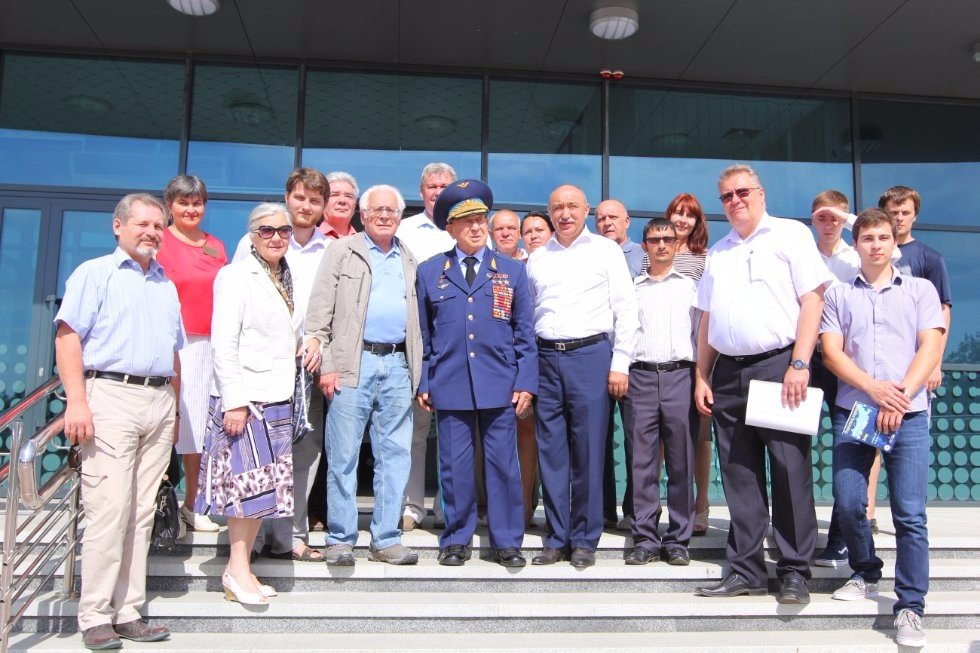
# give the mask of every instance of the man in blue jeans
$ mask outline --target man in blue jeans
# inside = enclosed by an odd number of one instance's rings
[[[896,433],[894,448],[883,456],[888,475],[889,496],[897,544],[895,589],[898,599],[894,606],[898,645],[920,647],[926,643],[921,621],[929,577],[928,538],[926,523],[927,473],[930,447],[927,380],[940,361],[945,324],[936,290],[929,281],[902,274],[890,262],[898,232],[895,219],[878,209],[864,210],[853,226],[854,243],[861,260],[861,271],[851,282],[828,289],[820,330],[825,365],[840,381],[834,420],[834,497],[853,575],[832,597],[838,600],[856,600],[875,597],[883,563],[875,553],[874,542],[866,516],[868,477],[877,452],[875,448],[842,434],[849,412],[858,401],[878,408],[876,428],[883,433]]]

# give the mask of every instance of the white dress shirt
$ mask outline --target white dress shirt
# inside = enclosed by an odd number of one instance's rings
[[[773,217],[766,212],[753,233],[743,240],[734,229],[708,251],[705,270],[697,289],[696,307],[710,314],[708,336],[708,343],[721,354],[733,356],[758,354],[787,346],[795,341],[800,308],[799,298],[808,292],[829,286],[833,278],[820,256],[809,230],[801,222]]]
[[[602,333],[610,334],[613,348],[611,371],[627,373],[633,355],[639,323],[636,298],[626,260],[618,244],[585,229],[568,248],[561,245],[555,235],[528,258],[528,273],[534,304],[535,333],[540,337],[549,340],[566,340],[583,338]]]
[[[658,281],[645,272],[634,280],[639,312],[639,328],[634,360],[649,363],[662,363],[678,361],[695,361],[696,335],[699,312],[693,305],[696,292],[696,285],[693,280],[672,268],[667,275]]]
[[[830,256],[826,256],[822,253],[820,253],[822,259],[836,279],[833,285],[837,283],[849,283],[860,271],[861,265],[859,256],[855,249],[841,239],[837,244],[833,252]]]
[[[403,245],[407,246],[419,264],[437,254],[444,253],[453,249],[456,244],[454,238],[445,231],[438,228],[427,215],[423,212],[412,216],[402,219],[396,231],[396,235]]]
[[[300,245],[294,238],[290,237],[286,258],[292,277],[294,295],[293,299],[294,303],[293,318],[301,333],[305,333],[305,317],[315,278],[326,249],[333,241],[315,229],[311,238],[305,245]],[[250,234],[246,233],[238,244],[232,262],[237,262],[251,255],[250,249],[251,245]]]

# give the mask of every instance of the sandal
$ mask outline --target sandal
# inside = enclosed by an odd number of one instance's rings
[[[695,521],[692,534],[694,536],[705,536],[709,527],[708,516],[709,518],[710,507],[695,515]]]
[[[306,546],[302,553],[297,553],[293,550],[282,553],[270,553],[269,557],[276,559],[281,559],[308,562],[324,562],[325,558],[322,552],[312,547]]]

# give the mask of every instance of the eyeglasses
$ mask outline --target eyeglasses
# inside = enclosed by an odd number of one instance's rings
[[[287,239],[293,234],[293,227],[289,225],[285,225],[278,228],[266,225],[262,225],[253,230],[253,232],[258,234],[261,239],[268,240],[272,238],[277,232],[281,239]]]
[[[672,245],[677,241],[677,237],[673,236],[666,236],[662,237],[647,237],[643,239],[647,244],[654,245],[661,243],[661,242],[668,245]]]
[[[752,191],[758,190],[762,187],[753,187],[751,188],[739,188],[732,191],[726,192],[720,195],[719,198],[724,205],[731,202],[735,196],[743,200],[749,196]]]
[[[393,217],[400,215],[400,212],[397,208],[382,206],[380,207],[372,207],[367,209],[368,214],[373,217],[380,217],[385,215],[389,215]]]

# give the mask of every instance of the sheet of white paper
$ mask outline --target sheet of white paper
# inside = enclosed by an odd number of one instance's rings
[[[748,399],[745,422],[749,425],[792,432],[812,436],[818,434],[823,401],[823,392],[820,388],[808,387],[806,400],[795,409],[783,407],[781,397],[782,387],[781,383],[752,380],[749,385]]]

